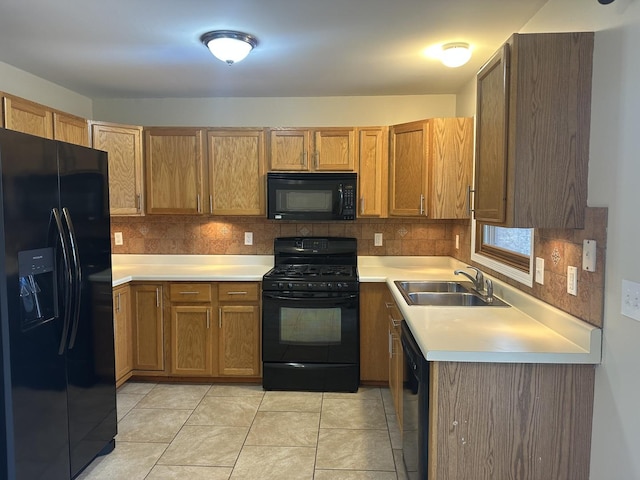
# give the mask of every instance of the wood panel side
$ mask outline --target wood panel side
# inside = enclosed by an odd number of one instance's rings
[[[582,480],[589,477],[589,463],[595,368],[590,365],[452,363],[438,364],[437,441],[436,480],[487,480],[499,478],[517,478],[523,480],[544,480],[553,479]]]
[[[385,305],[388,289],[386,283],[360,283],[360,377],[362,382],[379,382],[385,384],[389,381],[389,356],[387,319],[388,317]]]

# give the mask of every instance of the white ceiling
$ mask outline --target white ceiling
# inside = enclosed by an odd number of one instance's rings
[[[11,65],[91,98],[208,97],[252,97],[394,95],[457,93],[510,34],[519,30],[544,4],[546,0],[155,0],[2,0],[0,7],[0,61]],[[198,40],[202,33],[220,29],[240,30],[258,37],[259,45],[243,62],[229,66],[214,58]],[[450,69],[422,53],[427,47],[454,41],[463,41],[472,44],[473,58],[465,67]]]

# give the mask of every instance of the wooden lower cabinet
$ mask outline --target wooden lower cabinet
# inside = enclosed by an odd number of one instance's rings
[[[260,308],[256,305],[224,305],[219,307],[220,327],[218,347],[219,363],[219,376],[260,376],[261,359],[260,354]]]
[[[403,394],[404,372],[404,357],[401,339],[401,323],[403,320],[399,310],[387,288],[387,295],[385,304],[388,321],[388,369],[389,387],[394,406],[396,413],[398,424],[402,431],[403,415]]]
[[[547,480],[551,479],[580,480],[589,478],[595,365],[479,363],[432,362],[430,369],[430,395],[429,480],[483,480],[516,478],[526,480]]]
[[[387,385],[389,380],[389,359],[387,354],[388,348],[387,342],[388,324],[385,302],[388,292],[386,283],[363,283],[360,286],[360,380],[362,384],[379,385]]]
[[[133,342],[133,366],[134,370],[146,372],[164,372],[165,368],[164,355],[163,294],[163,284],[136,284],[132,286]]]
[[[261,325],[260,302],[260,282],[225,282],[219,284],[218,296],[219,306],[218,364],[219,368],[218,374],[222,376],[261,377]]]
[[[125,382],[131,375],[133,368],[132,316],[131,313],[131,290],[129,284],[115,288],[113,292],[114,341],[115,355],[115,377],[117,386]]]
[[[213,366],[212,359],[213,347],[211,321],[211,307],[207,305],[180,305],[171,307],[171,374],[188,376],[197,375],[213,375]]]

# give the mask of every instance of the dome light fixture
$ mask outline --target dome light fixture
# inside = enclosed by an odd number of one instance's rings
[[[215,57],[229,65],[239,62],[245,58],[258,43],[257,39],[251,35],[241,32],[225,30],[218,30],[205,33],[200,38],[201,42],[206,46]]]
[[[444,65],[452,68],[459,67],[467,63],[471,57],[471,52],[469,43],[457,42],[455,43],[449,43],[442,46],[441,60]]]

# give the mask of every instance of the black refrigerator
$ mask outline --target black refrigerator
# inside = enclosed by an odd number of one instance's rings
[[[111,291],[111,259],[107,159],[106,152],[0,129],[0,329],[1,353],[0,478],[11,480],[65,480],[76,477],[96,456],[113,451],[117,427],[113,327]]]

